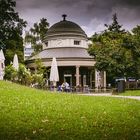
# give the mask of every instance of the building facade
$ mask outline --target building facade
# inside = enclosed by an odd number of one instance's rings
[[[54,57],[56,58],[59,72],[59,81],[57,84],[59,85],[66,81],[70,84],[71,87],[78,86],[85,87],[83,86],[88,86],[92,88],[99,86],[106,87],[105,76],[101,74],[100,75],[101,84],[99,84],[99,77],[94,67],[95,63],[94,57],[90,56],[89,55],[87,51],[88,45],[88,41],[87,36],[80,26],[73,22],[69,21],[66,20],[66,15],[63,15],[63,20],[51,26],[48,31],[44,40],[43,50],[39,53],[31,58],[27,60],[27,66],[32,69],[35,67],[35,60],[39,58],[42,62],[43,64],[46,68],[50,68],[51,66],[52,58]]]
[[[35,50],[31,47],[31,43],[25,43],[24,52],[24,60],[26,60],[31,57],[31,56],[34,51]]]

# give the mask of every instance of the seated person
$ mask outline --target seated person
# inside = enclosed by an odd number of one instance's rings
[[[62,86],[60,84],[58,87],[58,91],[63,91]]]
[[[70,88],[69,83],[65,82],[61,85],[63,91],[68,92],[70,91]]]
[[[69,83],[65,82],[65,90],[66,92],[70,92],[70,88]]]

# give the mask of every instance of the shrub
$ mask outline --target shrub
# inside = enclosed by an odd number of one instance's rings
[[[5,72],[4,79],[9,80],[15,82],[18,80],[17,76],[18,78],[18,73],[13,67],[11,63],[10,65],[5,67]]]

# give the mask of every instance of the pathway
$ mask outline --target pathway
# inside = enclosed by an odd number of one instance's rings
[[[111,93],[105,93],[95,94],[91,93],[93,94],[90,93],[88,94],[77,94],[79,95],[92,96],[106,96],[110,97],[123,98],[128,98],[133,99],[140,100],[140,96],[127,96],[115,95],[111,95]]]

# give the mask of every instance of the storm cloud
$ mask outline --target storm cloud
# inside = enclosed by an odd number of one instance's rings
[[[71,21],[75,22],[81,26],[89,36],[93,34],[95,32],[99,32],[103,30],[105,22],[107,24],[111,22],[112,14],[117,13],[118,17],[119,23],[122,24],[125,29],[130,30],[137,25],[140,24],[140,1],[136,0],[17,0],[17,10],[21,16],[23,18],[28,21],[30,27],[34,24],[32,23],[38,22],[42,17],[47,18],[49,23],[51,25],[62,20],[61,15],[65,13],[66,14],[68,15],[67,20],[71,20]]]

